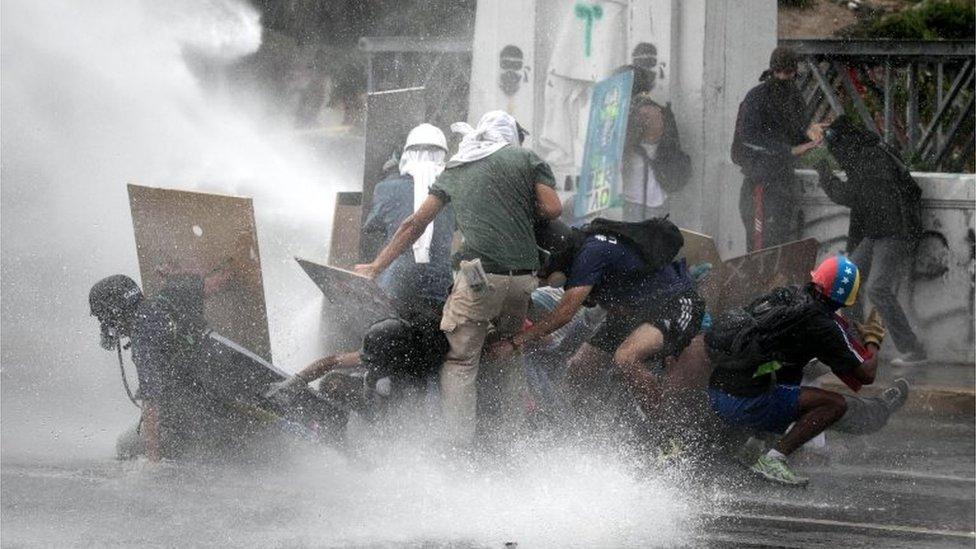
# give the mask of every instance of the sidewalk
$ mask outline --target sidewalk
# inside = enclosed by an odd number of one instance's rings
[[[862,393],[868,396],[875,395],[890,385],[892,380],[899,377],[905,377],[911,385],[911,391],[909,399],[905,406],[905,411],[918,414],[963,416],[976,417],[976,366],[972,363],[957,363],[951,364],[933,362],[922,366],[901,369],[893,367],[886,363],[881,365],[878,378],[873,386],[867,386],[862,389]],[[835,378],[828,376],[824,383],[824,388],[841,392],[849,392],[848,388]]]

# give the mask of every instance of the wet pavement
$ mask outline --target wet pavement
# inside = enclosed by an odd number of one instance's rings
[[[560,547],[842,546],[847,547],[973,547],[976,542],[974,419],[901,415],[880,433],[859,437],[832,433],[826,454],[806,454],[796,468],[812,478],[806,489],[775,486],[750,476],[745,469],[732,462],[635,474],[632,462],[579,451],[552,448],[521,456],[519,461],[477,470],[444,471],[438,459],[394,447],[389,461],[369,471],[351,468],[331,452],[319,449],[309,455],[254,468],[165,464],[154,466],[144,462],[30,460],[3,455],[1,540],[4,547],[180,546],[235,547],[471,547]]]

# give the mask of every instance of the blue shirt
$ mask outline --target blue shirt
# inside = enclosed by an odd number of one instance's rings
[[[450,260],[451,246],[455,224],[453,209],[447,204],[433,221],[433,235],[430,251],[430,263],[419,264],[414,261],[413,250],[409,249],[394,261],[378,278],[377,283],[394,301],[399,306],[412,304],[419,298],[441,302],[445,301],[453,281]],[[378,183],[374,189],[373,202],[362,231],[382,236],[384,243],[389,243],[402,222],[414,212],[414,193],[412,176],[395,174]]]
[[[589,286],[593,287],[588,298],[593,302],[605,308],[619,306],[633,309],[653,306],[661,297],[692,288],[692,282],[687,270],[684,260],[676,261],[655,272],[647,272],[645,263],[639,254],[628,245],[611,236],[597,234],[588,236],[575,257],[567,277],[566,288]]]

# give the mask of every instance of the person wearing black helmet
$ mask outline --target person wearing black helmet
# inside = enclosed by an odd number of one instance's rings
[[[798,190],[794,175],[795,159],[821,144],[824,128],[819,124],[806,125],[808,119],[804,100],[794,81],[797,73],[799,57],[789,46],[779,46],[771,54],[769,69],[760,76],[761,83],[748,92],[739,107],[731,150],[731,159],[741,168],[744,178],[740,195],[740,212],[746,231],[748,251],[752,251],[785,243],[798,239],[797,196]]]
[[[835,119],[824,133],[828,149],[846,173],[846,182],[837,177],[824,159],[817,167],[821,187],[834,202],[851,208],[847,248],[853,261],[860,267],[867,295],[884,320],[896,348],[906,355],[892,360],[895,365],[922,364],[928,359],[926,349],[913,330],[908,318],[898,300],[898,286],[906,276],[922,233],[921,214],[921,189],[896,153],[888,148],[877,135],[845,115]],[[854,306],[854,316],[863,320],[861,301]]]
[[[120,457],[131,457],[143,453],[151,460],[206,454],[220,448],[235,447],[239,441],[237,435],[247,422],[225,409],[195,381],[193,374],[207,327],[203,312],[204,278],[196,275],[175,275],[169,277],[164,288],[152,297],[146,297],[136,282],[125,275],[113,275],[98,282],[90,289],[89,298],[91,314],[100,321],[101,345],[108,350],[117,350],[121,359],[121,349],[131,347],[133,361],[137,370],[139,387],[134,399],[141,401],[142,413],[137,431],[121,436],[118,449]]]
[[[396,397],[411,389],[422,389],[435,374],[442,363],[448,349],[447,339],[435,325],[411,323],[399,318],[386,318],[376,322],[367,329],[360,350],[327,356],[314,361],[289,379],[272,385],[267,396],[287,405],[299,390],[303,390],[310,383],[322,378],[321,392],[367,419],[372,418],[374,413],[372,405],[378,397]]]
[[[568,324],[584,304],[597,304],[608,312],[595,332],[570,360],[566,375],[566,384],[579,390],[601,372],[601,366],[612,364],[630,388],[645,415],[654,414],[660,402],[662,384],[647,367],[647,361],[679,355],[699,332],[704,314],[704,302],[696,291],[684,260],[673,260],[684,241],[677,227],[667,219],[653,219],[638,223],[623,223],[598,219],[582,229],[568,229],[553,221],[549,237],[538,237],[542,244],[551,246],[549,259],[540,274],[552,285],[564,281],[565,291],[552,314],[538,321],[530,328],[494,345],[491,352],[504,357]]]

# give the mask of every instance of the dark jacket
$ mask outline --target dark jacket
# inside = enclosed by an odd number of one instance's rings
[[[782,81],[764,74],[764,81],[749,91],[739,107],[731,152],[733,162],[741,167],[743,174],[748,178],[765,183],[786,178],[791,180],[796,158],[791,153],[792,147],[805,143],[808,139],[805,133],[807,126],[806,105],[796,85],[791,81]]]
[[[448,204],[433,221],[433,237],[430,250],[430,263],[420,265],[414,261],[413,250],[409,249],[396,260],[378,279],[379,286],[394,300],[398,310],[421,299],[437,302],[445,301],[453,280],[451,268],[451,246],[455,224],[453,210]],[[364,234],[376,236],[384,245],[390,241],[402,222],[414,212],[414,194],[412,177],[395,173],[378,183],[374,190],[372,205],[363,227]]]
[[[829,127],[827,141],[829,150],[846,172],[847,182],[841,181],[824,165],[818,166],[821,185],[830,199],[851,209],[848,248],[853,249],[864,237],[879,238],[890,237],[914,241],[921,235],[921,190],[897,155],[882,143],[877,135],[864,129],[846,117],[840,117]]]

